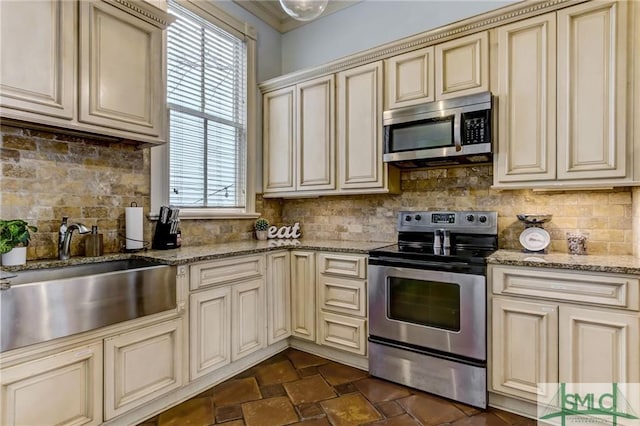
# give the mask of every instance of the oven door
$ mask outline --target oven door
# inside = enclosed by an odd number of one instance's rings
[[[486,276],[443,271],[424,270],[416,268],[380,265],[369,265],[369,313],[370,335],[425,350],[447,355],[451,354],[482,361],[486,361]]]

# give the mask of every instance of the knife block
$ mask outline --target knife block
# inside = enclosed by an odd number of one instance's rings
[[[174,249],[180,247],[178,240],[178,234],[172,234],[171,232],[172,222],[166,223],[161,223],[159,220],[156,225],[155,231],[152,243],[152,248],[161,250]]]

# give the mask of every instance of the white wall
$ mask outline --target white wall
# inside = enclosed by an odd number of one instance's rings
[[[469,17],[516,2],[512,0],[418,0],[411,1],[400,0],[365,0],[339,12],[319,18],[313,22],[282,35],[282,74],[315,66],[374,47]]]

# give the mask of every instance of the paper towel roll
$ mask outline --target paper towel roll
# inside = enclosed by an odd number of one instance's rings
[[[143,207],[125,207],[125,214],[126,238],[126,249],[128,250],[143,249]]]

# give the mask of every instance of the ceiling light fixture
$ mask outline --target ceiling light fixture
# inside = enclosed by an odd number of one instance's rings
[[[320,16],[327,6],[328,0],[279,0],[282,9],[290,16],[294,19],[301,21],[310,21]]]

